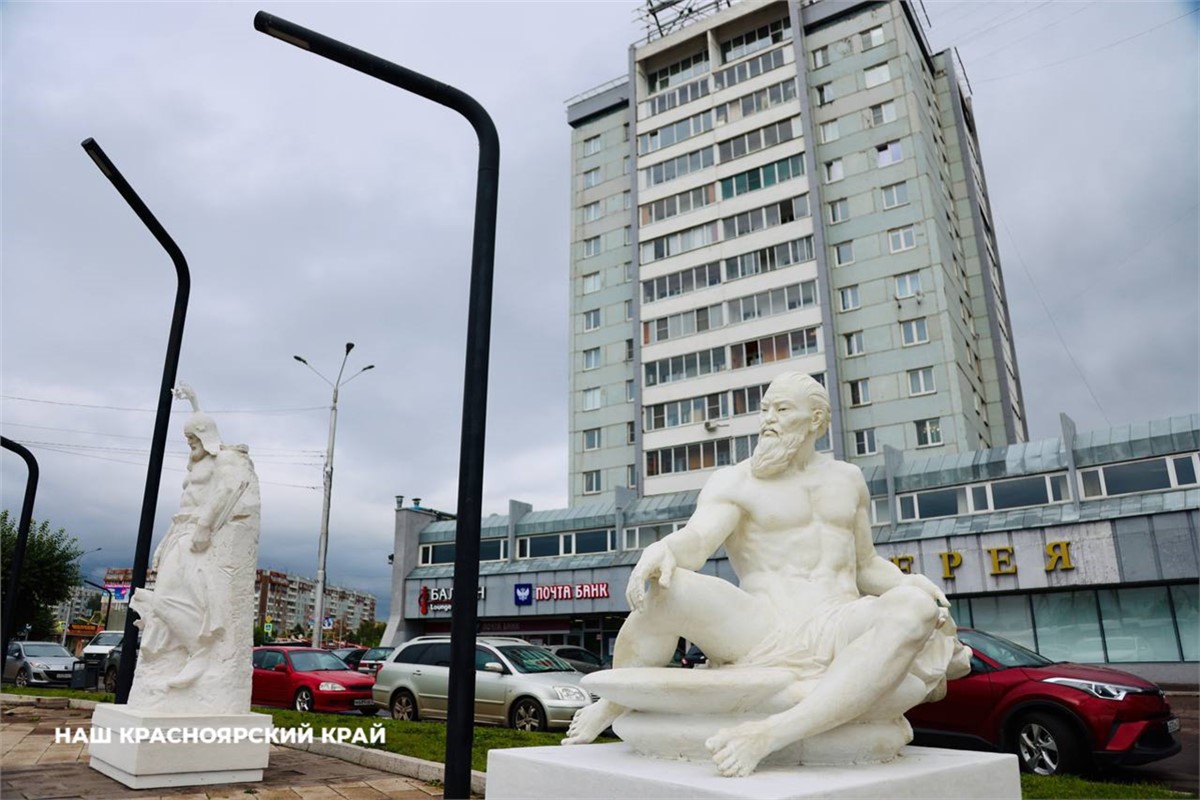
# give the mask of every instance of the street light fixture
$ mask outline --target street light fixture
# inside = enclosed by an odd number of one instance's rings
[[[374,369],[374,365],[367,365],[343,381],[342,378],[348,357],[355,346],[351,341],[345,344],[345,353],[336,380],[331,381],[315,368],[304,358],[298,355],[292,356],[295,360],[307,367],[325,382],[333,388],[332,396],[326,457],[323,471],[324,483],[324,494],[318,550],[318,564],[313,626],[312,647],[320,649],[324,616],[325,572],[327,553],[333,471],[333,462],[337,415],[337,407],[340,387],[348,383],[356,377],[369,370]]]

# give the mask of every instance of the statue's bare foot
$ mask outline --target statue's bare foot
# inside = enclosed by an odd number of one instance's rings
[[[606,699],[602,699],[578,710],[575,714],[562,744],[566,745],[590,743],[605,730],[624,712],[625,708]]]
[[[729,777],[739,777],[751,774],[762,759],[772,751],[769,726],[762,722],[748,722],[729,729],[722,729],[706,741],[706,746],[713,755],[713,759],[722,775]]]

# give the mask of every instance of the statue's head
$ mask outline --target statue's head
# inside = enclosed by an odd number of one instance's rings
[[[217,455],[220,449],[221,439],[214,420],[204,412],[194,412],[184,427],[184,433],[190,444],[198,442],[203,451],[211,455]],[[193,446],[193,461],[199,455]]]
[[[799,372],[788,372],[777,377],[770,385],[762,398],[759,442],[755,450],[751,464],[752,473],[761,479],[782,473],[806,444],[810,447],[825,433],[830,423],[830,403],[828,393],[822,385],[810,376]]]

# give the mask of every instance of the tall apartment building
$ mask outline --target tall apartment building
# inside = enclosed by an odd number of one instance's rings
[[[743,459],[756,445],[758,397],[774,375],[791,368],[815,375],[829,387],[834,410],[826,449],[864,466],[883,464],[885,449],[956,453],[1027,440],[1021,387],[967,79],[953,50],[932,54],[909,0],[854,2],[745,2],[692,14],[662,35],[630,48],[629,75],[568,102],[573,148],[571,456],[571,501],[607,498],[624,485],[649,496],[700,487],[712,468]]]

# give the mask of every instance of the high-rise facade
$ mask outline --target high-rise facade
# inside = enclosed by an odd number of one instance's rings
[[[756,442],[758,397],[774,375],[793,368],[820,377],[829,389],[834,411],[826,449],[865,466],[883,463],[886,448],[953,453],[1024,441],[1027,437],[1019,375],[967,81],[954,51],[931,53],[908,0],[740,3],[687,20],[688,24],[631,48],[629,77],[580,96],[567,106],[573,146],[571,502],[604,497],[623,485],[651,495],[699,487],[711,469],[746,457]]]

